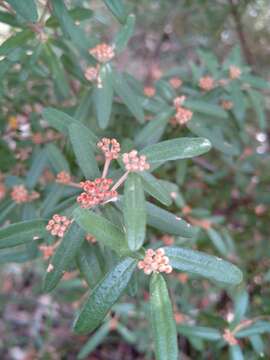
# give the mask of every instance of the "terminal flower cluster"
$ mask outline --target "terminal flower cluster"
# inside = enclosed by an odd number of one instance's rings
[[[186,99],[186,97],[184,96],[179,96],[181,97],[176,97],[173,102],[176,109],[176,113],[172,120],[171,121],[172,125],[184,125],[192,118],[193,114],[194,113],[190,110],[184,107],[183,104]]]
[[[215,84],[215,83],[214,79],[210,76],[207,76],[200,78],[199,82],[199,86],[202,90],[206,91],[210,91],[214,88]]]
[[[109,200],[115,199],[118,195],[115,190],[110,190],[110,186],[111,186],[114,180],[107,178],[98,178],[93,181],[87,180],[85,182],[81,182],[80,184],[84,191],[84,192],[80,194],[77,198],[77,202],[79,203],[82,208],[88,209],[98,205],[104,203]]]
[[[138,262],[138,268],[142,270],[143,270],[146,275],[149,275],[153,273],[161,273],[163,272],[168,274],[172,272],[172,268],[170,264],[169,263],[169,259],[166,255],[165,257],[165,253],[164,249],[160,248],[155,251],[152,249],[148,249],[146,252],[144,259]]]
[[[120,145],[117,140],[113,138],[113,139],[106,138],[104,137],[97,143],[97,147],[102,151],[106,159],[110,159],[111,160],[116,159],[120,156],[119,155],[121,149]]]
[[[53,236],[57,236],[61,238],[63,237],[67,229],[71,223],[71,220],[66,217],[67,216],[62,216],[58,214],[54,214],[51,220],[50,219],[46,227],[47,231],[49,231]]]
[[[138,155],[138,151],[136,150],[132,150],[132,151],[128,153],[124,153],[122,157],[123,162],[127,171],[132,172],[140,172],[146,170],[148,170],[150,167],[149,163],[147,161],[146,156],[142,155]]]
[[[100,43],[102,44],[99,44],[93,48],[89,50],[90,55],[92,55],[95,59],[101,63],[105,63],[108,62],[114,58],[115,54],[113,47],[105,43]]]
[[[15,185],[12,189],[11,193],[11,197],[14,202],[18,204],[30,202],[39,198],[39,193],[35,191],[29,192],[24,185]]]

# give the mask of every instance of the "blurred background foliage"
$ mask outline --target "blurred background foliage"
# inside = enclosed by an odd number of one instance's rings
[[[270,100],[269,91],[263,91],[266,108],[266,125],[263,130],[258,128],[252,111],[247,112],[244,138],[246,152],[236,163],[216,154],[209,154],[205,161],[188,168],[187,173],[181,168],[176,169],[181,189],[175,204],[176,208],[192,205],[194,217],[212,220],[218,233],[202,228],[193,245],[225,256],[236,262],[245,272],[249,302],[247,306],[246,293],[234,304],[232,300],[233,295],[213,286],[206,281],[176,277],[172,283],[172,293],[182,295],[174,298],[179,325],[195,318],[197,324],[221,329],[229,322],[236,307],[241,308],[247,319],[260,317],[268,318],[270,311],[270,277],[269,206],[270,202],[269,187],[270,174],[269,155],[269,122]],[[116,66],[121,70],[127,71],[146,85],[152,85],[160,72],[166,73],[177,67],[180,71],[189,73],[191,63],[199,63],[198,49],[213,52],[222,63],[236,45],[241,49],[243,61],[251,67],[254,73],[269,82],[270,30],[270,9],[269,0],[166,0],[162,1],[126,0],[126,6],[137,18],[135,31],[126,50],[117,57]],[[52,296],[41,294],[39,283],[45,268],[38,259],[31,263],[5,265],[1,267],[0,281],[2,286],[0,308],[2,318],[0,322],[0,357],[7,360],[54,359],[75,359],[88,337],[73,335],[70,330],[74,310],[78,307],[77,299],[86,291],[80,280],[69,276]],[[71,89],[65,89],[66,78],[56,79],[62,90],[56,95],[52,89],[52,80],[49,75],[58,66],[53,62],[51,70],[42,65],[32,73],[39,44],[44,41],[43,32],[30,41],[27,55],[18,49],[11,54],[7,62],[0,65],[0,78],[7,75],[7,81],[0,84],[0,130],[5,131],[8,115],[20,113],[29,102],[75,110],[82,96],[76,97],[76,81],[70,81]],[[110,360],[152,359],[152,350],[149,346],[150,340],[143,314],[147,307],[148,293],[144,292],[141,296],[147,301],[140,304],[124,303],[115,307],[114,312],[122,322],[116,327],[102,328],[96,339],[96,344],[103,343],[87,358]],[[83,7],[93,11],[79,21],[78,25],[84,29],[89,46],[101,40],[110,42],[119,31],[119,25],[102,1],[69,0],[64,3],[70,8]],[[228,359],[228,352],[215,343],[192,336],[183,336],[183,329],[179,340],[185,359]],[[54,40],[54,50],[61,58],[66,70],[80,78],[81,74],[76,66],[77,58],[73,48],[66,47],[56,39],[62,33],[53,27],[45,30]],[[247,359],[270,358],[269,338],[266,334],[264,341],[255,337],[241,342],[246,351]],[[0,38],[2,42],[10,36],[24,21],[20,18],[7,18],[7,2],[0,0]],[[0,144],[2,173],[10,171],[12,175],[19,175],[21,170],[12,150],[1,140]],[[159,172],[160,178],[174,179],[175,171],[168,166]],[[1,265],[7,262],[6,254],[2,253],[0,259]],[[174,239],[178,245],[184,243],[185,239]],[[43,129],[38,125],[34,125],[35,132]],[[39,1],[41,10],[47,1]],[[91,342],[87,350],[96,347]],[[234,359],[242,359],[233,353]],[[111,335],[104,339],[109,330]],[[181,178],[186,179],[183,186]],[[69,57],[64,55],[70,50]],[[48,49],[47,58],[51,55]]]

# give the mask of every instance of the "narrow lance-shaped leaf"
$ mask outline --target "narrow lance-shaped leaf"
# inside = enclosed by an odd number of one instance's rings
[[[27,174],[26,180],[26,184],[29,188],[33,188],[37,183],[40,177],[48,162],[47,152],[46,149],[42,149],[37,152],[34,156],[32,164],[30,169],[28,173]]]
[[[26,21],[35,22],[37,21],[38,17],[37,9],[36,7],[35,0],[23,0],[25,1],[19,0],[7,0],[7,1],[19,15],[23,17]]]
[[[69,126],[69,135],[78,164],[84,175],[87,179],[93,179],[98,178],[100,174],[94,153],[94,150],[87,131],[87,128],[80,124],[74,123]]]
[[[139,148],[156,143],[162,136],[165,130],[167,124],[170,118],[173,114],[175,110],[172,108],[168,108],[170,109],[165,110],[160,114],[156,116],[141,129],[138,133],[135,138],[135,143],[137,146]]]
[[[129,174],[128,178],[125,183],[124,196],[124,216],[125,226],[129,248],[133,251],[139,250],[143,243],[145,238],[146,216],[145,200],[144,195],[144,191],[142,186],[141,179],[137,174]]]
[[[270,333],[270,322],[268,321],[258,321],[256,322],[251,324],[251,325],[236,332],[235,336],[238,338],[243,338],[249,336],[255,335],[257,334]]]
[[[111,67],[107,64],[102,67],[99,74],[101,82],[101,86],[96,86],[93,93],[94,101],[94,106],[95,106],[98,123],[101,129],[105,129],[108,126],[110,118],[112,108],[113,94],[113,90],[110,72],[111,72]]]
[[[171,160],[175,160],[189,158],[193,157],[198,156],[210,150],[211,144],[208,139],[202,138],[178,138],[180,139],[169,140],[148,146],[141,151],[147,158],[150,163],[158,163],[165,162]]]
[[[46,273],[43,286],[44,291],[47,292],[53,290],[60,280],[64,273],[69,267],[71,262],[75,257],[79,249],[83,242],[85,233],[77,224],[73,222],[70,226],[60,243],[55,252],[50,262],[50,271]]]
[[[114,43],[115,45],[116,51],[119,52],[123,51],[126,47],[128,42],[134,31],[135,21],[136,19],[134,14],[130,14],[127,19],[125,24],[120,30],[116,36]]]
[[[178,360],[178,350],[177,337],[176,326],[174,318],[173,311],[167,288],[166,283],[162,275],[158,274],[154,274],[151,278],[150,283],[150,304],[151,322],[154,339],[155,350],[156,358],[158,360]]]
[[[221,339],[222,337],[219,331],[213,328],[202,326],[181,325],[180,325],[177,326],[177,331],[182,335],[189,337],[196,337],[210,341],[216,341]]]
[[[219,136],[213,134],[213,131],[212,131],[204,125],[202,121],[197,117],[193,116],[192,120],[188,122],[187,126],[190,131],[196,135],[205,137],[210,140],[211,143],[213,147],[224,153],[228,155],[237,155],[239,154],[239,150],[232,144],[225,140]]]
[[[78,355],[78,360],[84,359],[94,350],[95,350],[98,345],[102,343],[102,342],[106,337],[110,331],[110,322],[106,322],[96,331],[94,335],[91,335],[89,339],[86,343],[81,349]]]
[[[58,92],[62,97],[66,98],[69,96],[70,92],[69,85],[67,79],[67,77],[60,59],[57,57],[49,43],[45,43],[43,47],[44,51],[45,59],[48,66],[49,67],[52,78],[55,84],[55,87]]]
[[[53,144],[48,144],[46,147],[48,155],[48,158],[51,165],[56,172],[64,171],[68,172],[70,171],[68,162],[65,157],[57,146]]]
[[[77,208],[74,212],[74,217],[76,222],[86,231],[93,236],[105,246],[107,246],[118,253],[123,254],[129,252],[129,251],[125,237],[122,231],[117,227],[109,221],[100,215],[97,214],[92,211]]]
[[[163,204],[167,206],[170,206],[172,202],[172,199],[168,190],[163,184],[150,173],[148,172],[140,172],[139,175],[142,179],[142,183],[145,191]]]
[[[126,19],[126,13],[125,8],[123,4],[122,0],[103,0],[103,1],[107,7],[113,14],[118,20],[121,23],[125,23]]]
[[[8,53],[15,49],[19,47],[21,47],[30,39],[34,37],[34,33],[31,31],[27,29],[22,31],[21,31],[10,37],[5,41],[1,44],[0,49],[0,56],[4,56],[8,55]]]
[[[74,327],[75,332],[80,333],[87,333],[93,331],[103,320],[113,305],[120,297],[127,286],[136,267],[136,260],[129,257],[123,259],[109,272],[105,276],[96,286],[91,292],[82,309],[75,320]]]
[[[133,115],[134,115],[140,123],[144,123],[144,114],[143,109],[139,100],[137,96],[130,87],[129,85],[123,76],[123,75],[115,71],[112,71],[112,76],[113,86],[115,91],[125,104]]]
[[[189,238],[194,236],[196,233],[195,229],[189,224],[179,217],[174,214],[162,209],[157,206],[147,202],[146,208],[147,210],[147,223],[155,228],[161,230],[159,231],[165,232],[171,234]]]
[[[89,48],[89,43],[85,34],[83,30],[75,24],[67,9],[63,0],[56,0],[58,1],[53,1],[52,4],[53,13],[56,17],[58,20],[62,30],[63,30],[64,34],[70,38],[73,41],[74,45],[81,49],[81,50],[85,51]]]
[[[219,106],[214,104],[210,104],[209,102],[197,100],[187,100],[184,102],[184,106],[192,110],[193,111],[207,115],[225,119],[226,118],[228,118],[228,113]]]
[[[98,253],[99,249],[98,246],[92,246],[90,245],[85,241],[79,250],[77,254],[77,263],[80,271],[83,276],[90,287],[93,288],[103,275],[99,260]]]
[[[98,140],[98,139],[94,133],[88,128],[81,123],[74,117],[72,117],[64,112],[54,108],[48,107],[43,110],[42,115],[49,124],[49,125],[66,135],[68,135],[68,130],[70,125],[74,123],[78,124],[82,127],[83,127],[89,138],[89,140],[93,147],[95,147]]]
[[[185,248],[175,247],[165,247],[164,249],[167,256],[169,257],[171,266],[176,269],[181,271],[188,272],[214,280],[226,284],[235,285],[239,284],[242,280],[243,276],[241,271],[234,265],[226,261],[214,256],[210,255],[197,251]]]
[[[13,224],[6,227],[0,229],[0,249],[12,247],[26,243],[32,241],[34,237],[41,237],[45,235],[46,231],[45,227],[46,221],[41,219],[36,220],[25,221]]]

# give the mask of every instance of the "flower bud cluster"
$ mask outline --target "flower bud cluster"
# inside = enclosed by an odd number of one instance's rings
[[[144,86],[144,95],[148,97],[152,97],[155,96],[156,92],[155,88],[150,86],[146,86],[145,88]]]
[[[77,201],[82,208],[90,209],[89,208],[96,206],[105,202],[112,199],[117,198],[118,195],[116,191],[110,189],[111,184],[112,186],[113,180],[108,178],[98,178],[93,181],[87,180],[85,182],[81,182],[80,184],[84,191],[77,197]]]
[[[62,216],[58,214],[54,214],[51,220],[50,219],[46,227],[47,231],[49,231],[53,236],[57,236],[61,238],[63,237],[67,229],[71,223],[71,219],[70,221],[66,216]]]
[[[56,181],[57,182],[63,184],[69,184],[71,182],[71,178],[70,174],[65,171],[61,171],[61,172],[57,174]]]
[[[89,50],[89,53],[98,61],[102,63],[105,63],[111,60],[115,55],[113,47],[105,43],[100,43],[102,44],[99,44],[93,48]]]
[[[222,100],[221,103],[222,108],[225,110],[231,110],[233,107],[233,102],[228,100]]]
[[[119,155],[121,149],[120,145],[117,140],[113,138],[113,139],[106,138],[104,137],[97,143],[97,147],[104,153],[105,158],[111,160],[116,159],[120,156]]]
[[[132,150],[132,151],[128,153],[124,153],[122,157],[123,162],[127,171],[134,172],[140,172],[146,170],[148,170],[150,167],[149,163],[147,161],[146,156],[142,155],[138,155],[138,151],[136,150]]]
[[[238,79],[241,75],[241,69],[238,67],[234,65],[231,65],[229,68],[229,76],[231,80]]]
[[[182,86],[183,81],[179,78],[178,77],[174,77],[170,79],[169,82],[171,86],[175,89],[177,89]]]
[[[143,270],[146,275],[149,275],[153,273],[161,273],[163,272],[168,274],[172,272],[172,268],[169,264],[169,259],[166,255],[165,257],[165,253],[164,249],[160,248],[155,251],[152,249],[148,249],[144,258],[144,259],[138,262],[138,268],[142,270]]]
[[[24,185],[15,185],[12,190],[11,195],[12,200],[16,203],[19,204],[23,203],[30,202],[39,198],[39,193],[35,191],[32,191],[31,193],[26,189]]]
[[[176,109],[176,113],[174,117],[171,121],[172,125],[177,125],[177,124],[181,125],[185,125],[191,119],[193,115],[193,112],[186,108],[182,106],[187,97],[183,96],[179,96],[181,97],[176,97],[173,102]]]
[[[202,90],[206,91],[210,91],[214,88],[215,84],[215,83],[214,79],[210,76],[204,76],[206,77],[202,77],[199,81],[199,86]]]

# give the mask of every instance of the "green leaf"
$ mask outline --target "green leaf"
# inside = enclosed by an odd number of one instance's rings
[[[49,124],[49,125],[66,135],[68,134],[68,127],[76,120],[64,112],[56,109],[54,108],[48,107],[43,110],[42,115]]]
[[[155,84],[157,90],[161,96],[167,100],[168,102],[172,102],[175,97],[177,96],[175,91],[169,83],[164,80],[159,80],[158,82],[157,80],[156,86]]]
[[[75,320],[73,328],[76,333],[87,333],[93,331],[103,320],[113,305],[120,297],[127,286],[136,267],[136,260],[129,257],[123,259],[109,272],[105,276],[96,286],[91,292],[82,309]]]
[[[125,25],[123,26],[117,34],[114,42],[115,48],[117,52],[118,53],[119,53],[125,49],[130,38],[133,34],[135,25],[135,22],[136,18],[134,14],[130,14],[127,18]]]
[[[50,262],[53,267],[51,271],[46,273],[44,281],[43,288],[44,292],[49,292],[53,290],[56,286],[60,280],[64,273],[69,267],[71,262],[75,257],[78,251],[84,240],[85,233],[76,223],[72,223],[61,241],[54,254]]]
[[[138,97],[137,96],[130,87],[126,80],[124,79],[123,75],[115,71],[112,71],[111,75],[112,75],[113,86],[115,91],[122,100],[126,105],[130,111],[139,122],[142,123],[144,122],[144,112]]]
[[[43,110],[42,115],[49,124],[49,125],[66,135],[68,135],[69,131],[68,130],[70,125],[74,123],[78,124],[79,123],[81,127],[83,127],[89,138],[89,140],[93,147],[97,147],[96,146],[98,139],[94,133],[89,129],[78,121],[77,120],[77,119],[70,116],[64,112],[56,109],[54,108],[48,107]]]
[[[163,111],[163,112],[152,119],[141,129],[135,137],[135,143],[138,148],[144,147],[155,143],[161,138],[164,132],[168,122],[175,110],[172,108],[168,108],[168,109]]]
[[[95,86],[93,94],[94,100],[94,104],[96,111],[98,123],[101,129],[105,129],[108,125],[110,120],[113,98],[113,90],[111,78],[111,69],[109,64],[102,66],[100,71],[101,87]]]
[[[10,37],[5,41],[1,44],[0,49],[0,56],[4,56],[8,55],[11,51],[19,47],[21,47],[30,39],[34,37],[34,33],[31,31],[27,29],[22,31],[21,31]]]
[[[254,335],[266,333],[270,333],[270,322],[266,321],[257,321],[249,326],[240,330],[235,334],[236,338],[242,338]]]
[[[243,319],[248,307],[249,301],[249,297],[248,292],[243,289],[242,289],[237,292],[235,297],[234,300],[234,317],[233,321],[236,325],[237,324]]]
[[[127,15],[122,0],[103,0],[103,1],[107,7],[113,14],[118,20],[121,23],[125,23]]]
[[[78,164],[84,175],[86,179],[93,179],[98,178],[100,174],[96,160],[92,143],[91,142],[91,138],[88,132],[86,127],[78,123],[74,123],[69,126],[69,134],[70,138],[77,161]]]
[[[172,199],[168,190],[163,184],[150,173],[148,172],[140,172],[139,175],[142,179],[142,183],[145,191],[163,204],[169,207],[172,203]]]
[[[0,216],[0,224],[2,224],[2,223],[12,211],[13,210],[17,207],[17,204],[16,203],[12,201],[13,202],[9,202],[4,209],[2,208],[1,207]]]
[[[103,275],[103,274],[99,259],[100,255],[98,246],[94,245],[90,245],[85,241],[81,247],[80,248],[77,255],[77,262],[79,269],[81,273],[84,277],[91,289],[92,288],[96,285],[96,283],[100,281]]]
[[[81,7],[77,7],[67,11],[69,15],[74,21],[83,21],[88,19],[93,16],[93,11],[90,9],[85,8]],[[59,22],[57,18],[58,17],[52,16],[46,21],[46,26],[49,27],[57,27],[59,26]]]
[[[195,274],[214,280],[231,285],[235,285],[239,284],[242,280],[243,276],[241,271],[234,265],[217,257],[210,255],[197,251],[185,248],[175,247],[165,247],[164,249],[167,256],[169,257],[171,266],[176,269],[181,271],[188,272]]]
[[[48,161],[48,159],[46,149],[42,149],[37,152],[34,156],[32,160],[32,164],[30,169],[27,174],[26,181],[26,185],[31,189],[36,185],[43,171],[47,165]]]
[[[220,107],[220,106],[206,102],[198,100],[187,100],[184,102],[184,106],[189,109],[193,111],[207,115],[224,119],[228,118],[228,116],[227,112]]]
[[[87,51],[89,47],[90,44],[84,31],[75,24],[67,9],[63,0],[52,1],[53,10],[53,14],[58,20],[61,28],[65,36],[71,39],[74,45],[78,47],[79,49],[83,51]]]
[[[124,207],[123,209],[126,233],[128,243],[130,250],[135,251],[140,249],[144,242],[145,237],[146,217],[146,211],[145,204],[144,191],[142,186],[141,179],[138,174],[132,173],[134,174],[129,174],[128,178],[125,183],[124,194]]]
[[[177,337],[176,326],[174,318],[173,311],[167,288],[166,283],[162,275],[156,274],[151,276],[150,285],[150,303],[151,325],[154,337],[155,352],[157,360],[178,360],[178,350]]]
[[[157,229],[163,232],[171,234],[189,238],[194,236],[196,232],[194,228],[189,224],[177,216],[152,204],[147,202],[147,223]]]
[[[58,173],[62,171],[70,172],[70,170],[68,162],[62,153],[56,145],[52,144],[48,144],[46,147],[49,161],[55,172]]]
[[[57,91],[65,98],[67,98],[70,94],[69,85],[67,81],[67,77],[62,64],[59,58],[57,57],[49,43],[47,42],[43,47],[46,62],[50,70],[51,75],[56,87]]]
[[[246,74],[247,75],[242,74],[244,75],[241,75],[241,80],[246,82],[252,86],[258,89],[270,89],[270,82],[259,77],[252,75]]]
[[[264,96],[258,92],[250,89],[247,91],[251,101],[251,104],[257,116],[258,123],[261,130],[265,130],[266,126],[265,106],[264,103]]]
[[[34,236],[42,237],[46,234],[46,230],[45,226],[47,221],[41,219],[35,220],[25,221],[13,224],[0,229],[0,249],[12,247],[27,243],[33,241]]]
[[[221,335],[219,331],[213,328],[202,326],[181,325],[177,325],[177,330],[180,334],[185,336],[188,337],[198,337],[198,338],[210,341],[216,341],[222,339]]]
[[[242,352],[241,347],[238,345],[233,345],[235,346],[230,346],[229,348],[230,360],[244,360],[244,356]]]
[[[187,123],[187,126],[190,131],[198,136],[201,136],[206,138],[210,141],[212,146],[225,154],[234,156],[239,154],[239,151],[237,147],[225,140],[219,135],[218,135],[209,129],[201,122],[199,118],[193,116],[192,120]]]
[[[89,340],[86,343],[81,349],[78,355],[78,360],[85,359],[92,351],[96,349],[96,347],[100,345],[106,337],[110,331],[110,323],[108,322],[106,322],[96,331],[94,335],[90,336]]]
[[[130,251],[129,250],[123,232],[117,227],[109,221],[100,215],[96,214],[92,211],[87,210],[78,208],[74,211],[74,217],[76,222],[88,233],[92,235],[100,242],[105,246],[109,247],[116,252],[120,254],[124,254]]]
[[[150,163],[160,163],[165,162],[171,160],[175,160],[189,158],[193,157],[198,156],[210,150],[211,144],[208,139],[202,138],[181,138],[177,139],[169,140],[148,146],[141,151],[147,158]]]
[[[17,21],[16,16],[13,15],[5,11],[0,11],[0,22],[7,24],[13,27],[21,27],[21,24]]]
[[[19,0],[7,0],[8,3],[12,6],[15,11],[27,21],[32,22],[36,22],[38,18],[38,15],[36,5],[34,0],[23,0],[25,1]]]
[[[214,229],[212,228],[208,228],[210,229],[206,229],[206,231],[209,237],[213,244],[220,253],[221,255],[226,256],[228,255],[228,250],[225,243],[222,238],[220,234]]]

